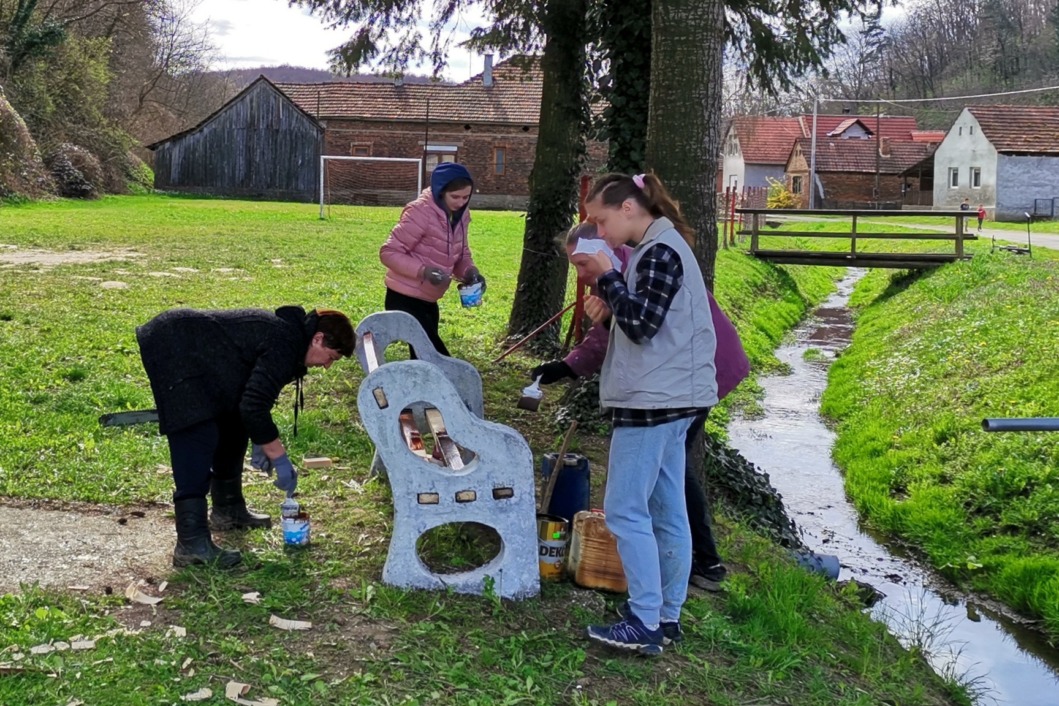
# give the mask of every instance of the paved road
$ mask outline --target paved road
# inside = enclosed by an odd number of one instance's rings
[[[997,240],[1005,240],[1024,247],[1027,241],[1025,229],[1020,231],[985,227],[978,235],[981,240],[989,241],[994,235]],[[1059,250],[1059,234],[1031,232],[1032,247],[1042,247],[1050,249]],[[931,224],[918,224],[906,223],[896,224],[892,222],[880,221],[866,221],[862,222],[869,222],[890,227],[895,226],[952,233],[953,225],[944,226]],[[971,218],[968,226],[969,232],[974,233],[976,222]]]

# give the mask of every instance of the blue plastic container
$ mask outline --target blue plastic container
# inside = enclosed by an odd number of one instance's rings
[[[577,512],[590,509],[590,471],[589,460],[580,454],[566,453],[559,472],[548,508],[541,509],[544,513],[561,517],[572,523],[573,517]],[[550,453],[542,456],[541,465],[541,474],[544,481],[548,480],[556,465],[558,453]]]

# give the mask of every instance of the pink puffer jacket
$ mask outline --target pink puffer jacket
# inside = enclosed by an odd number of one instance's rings
[[[435,203],[430,188],[423,191],[419,198],[405,207],[397,224],[380,250],[380,259],[386,268],[385,285],[394,291],[429,302],[437,302],[448,290],[449,284],[438,286],[423,280],[421,274],[424,267],[437,267],[452,275],[453,279],[462,280],[469,269],[475,267],[467,239],[467,233],[470,217],[468,209],[454,229],[449,228],[445,211]]]

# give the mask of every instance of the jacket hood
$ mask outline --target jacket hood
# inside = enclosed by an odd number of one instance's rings
[[[464,165],[453,162],[444,162],[437,165],[431,174],[430,187],[432,196],[435,202],[442,210],[447,212],[442,195],[444,188],[453,181],[460,178],[471,181],[473,190],[473,180],[470,173]],[[465,206],[460,213],[467,207]]]

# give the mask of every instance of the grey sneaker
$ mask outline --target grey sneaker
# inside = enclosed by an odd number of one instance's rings
[[[723,591],[722,583],[725,579],[727,574],[727,569],[721,563],[710,567],[703,567],[697,563],[693,563],[691,574],[688,582],[693,586],[711,592],[718,592]]]

